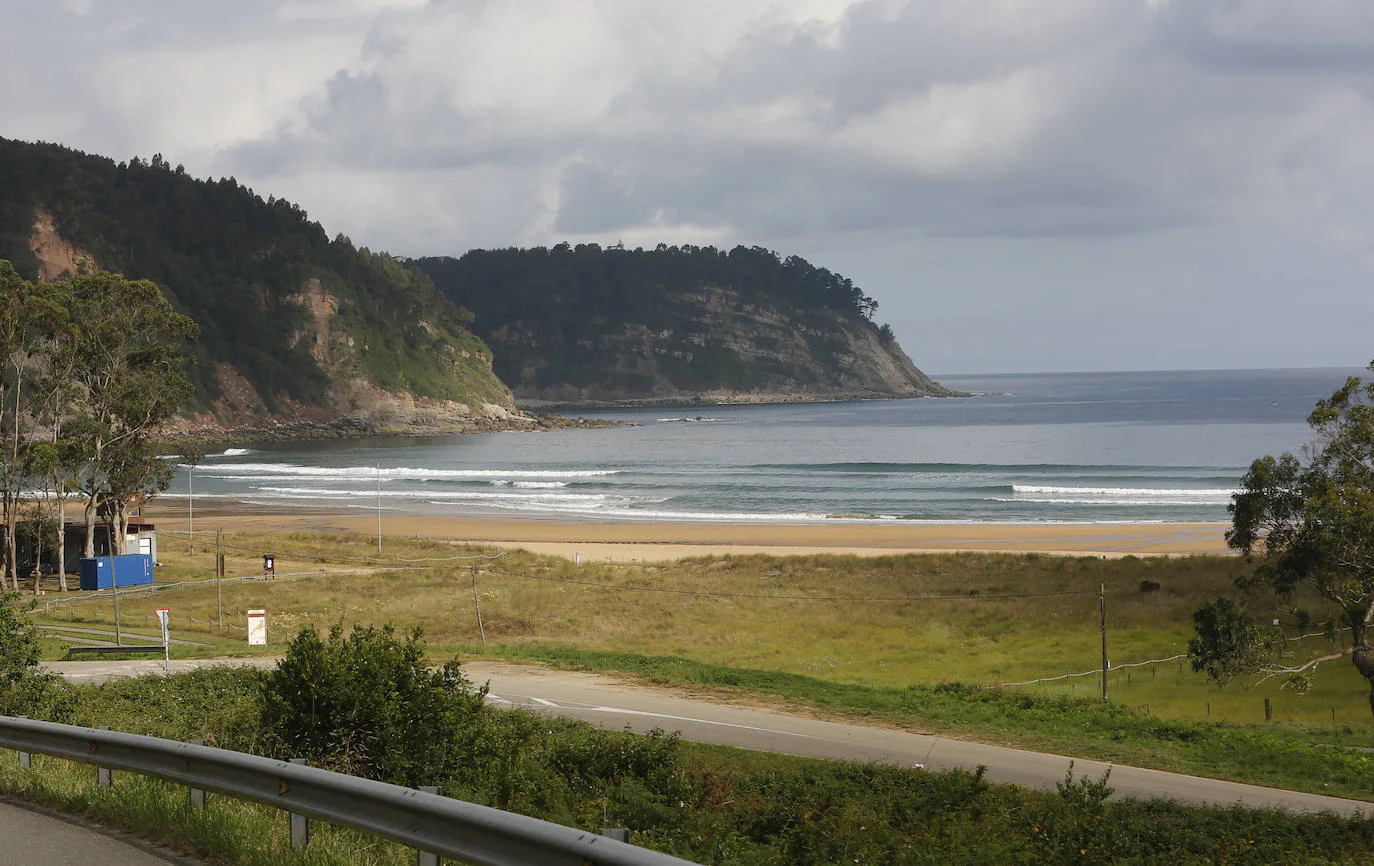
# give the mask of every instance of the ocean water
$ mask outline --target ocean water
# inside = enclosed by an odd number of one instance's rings
[[[583,413],[641,425],[601,429],[425,438],[266,444],[207,456],[188,483],[196,498],[228,498],[271,507],[347,507],[394,512],[555,518],[580,520],[731,521],[888,520],[1030,522],[1150,522],[1223,521],[1231,495],[1251,460],[1261,455],[1298,450],[1312,437],[1305,421],[1314,404],[1359,369],[1305,369],[946,376],[944,385],[979,395],[966,398],[784,405],[737,405]],[[188,495],[187,471],[181,468],[168,496]]]

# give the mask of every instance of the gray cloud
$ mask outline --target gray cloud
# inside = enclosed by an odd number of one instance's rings
[[[1374,8],[1359,0],[1062,0],[703,0],[690,4],[620,0],[425,2],[418,0],[256,0],[236,5],[140,0],[130,4],[17,4],[18,27],[0,36],[0,89],[12,109],[0,123],[8,136],[54,139],[117,157],[158,152],[198,173],[234,174],[260,190],[297,199],[330,228],[369,245],[411,255],[572,239],[763,244],[813,257],[830,256],[880,300],[901,336],[919,334],[934,302],[954,322],[986,322],[977,342],[948,330],[921,339],[939,369],[1017,367],[1016,323],[996,318],[1012,296],[1043,299],[1028,315],[1053,316],[1055,292],[1067,304],[1129,294],[1134,325],[1078,351],[1048,317],[1043,328],[1070,367],[1153,365],[1160,352],[1142,333],[1191,315],[1189,302],[1245,322],[1222,348],[1189,339],[1175,366],[1249,363],[1263,355],[1247,333],[1276,334],[1258,311],[1283,299],[1282,288],[1235,264],[1247,254],[1356,310],[1370,311],[1364,291],[1371,226],[1365,203],[1374,189]],[[1372,349],[1353,331],[1311,353],[1326,363],[1360,363]],[[958,288],[958,296],[932,302],[924,286],[933,279]],[[1244,250],[1245,237],[1265,239],[1263,251]],[[1158,310],[1137,302],[1144,293],[1159,297]],[[974,341],[983,361],[960,355]]]

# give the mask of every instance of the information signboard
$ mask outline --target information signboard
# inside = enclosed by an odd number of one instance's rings
[[[267,622],[265,610],[249,610],[247,614],[248,620],[248,645],[253,646],[265,646],[267,642]]]

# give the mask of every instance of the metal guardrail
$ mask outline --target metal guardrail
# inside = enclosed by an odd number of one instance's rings
[[[688,861],[581,830],[430,793],[315,768],[222,749],[133,734],[0,716],[0,746],[26,753],[39,753],[110,768],[132,771],[280,808],[289,812],[368,831],[429,853],[488,866],[693,866]]]

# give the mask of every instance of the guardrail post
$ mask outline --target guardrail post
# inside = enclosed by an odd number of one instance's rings
[[[112,769],[98,765],[97,770],[97,782],[98,788],[107,788],[112,787]],[[104,730],[108,731],[112,729],[109,725],[97,726],[97,730]]]
[[[628,828],[603,828],[599,835],[621,842],[628,843],[629,841],[630,832]]]
[[[206,793],[204,789],[200,789],[193,787],[189,787],[189,800],[191,808],[198,810],[203,810],[206,802]],[[205,739],[196,739],[189,742],[194,745],[205,746]]]
[[[19,767],[23,769],[29,769],[32,765],[32,757],[31,753],[23,751],[17,751]],[[16,717],[22,719],[29,719],[30,717],[26,715],[21,715]],[[1334,709],[1333,711],[1333,721],[1334,719]]]
[[[304,848],[308,845],[309,837],[309,820],[306,816],[292,812],[289,817],[290,839],[291,848]],[[308,760],[303,758],[291,758],[288,763],[308,766]]]
[[[441,860],[439,855],[435,853],[424,851],[417,851],[417,866],[440,866]],[[428,794],[441,795],[441,788],[438,786],[421,786],[418,790]]]

